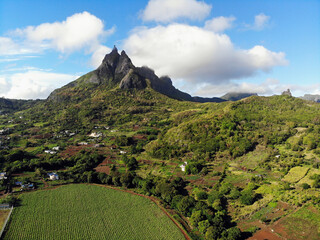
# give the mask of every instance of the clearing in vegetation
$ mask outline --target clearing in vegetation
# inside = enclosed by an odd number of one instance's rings
[[[309,170],[309,168],[307,167],[302,167],[299,166],[291,168],[289,172],[282,180],[291,183],[295,183],[302,179],[306,175]]]
[[[185,239],[181,232],[159,207],[149,200],[140,196],[103,187],[98,186],[78,184],[79,185],[67,185],[52,190],[38,191],[21,195],[21,200],[22,206],[16,207],[12,215],[8,230],[5,234],[4,239],[94,239],[174,239]]]

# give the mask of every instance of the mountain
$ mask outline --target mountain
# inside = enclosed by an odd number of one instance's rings
[[[220,98],[228,101],[237,101],[242,99],[245,98],[252,96],[257,96],[257,93],[245,93],[233,92],[229,92],[231,93],[227,93]]]
[[[102,90],[109,90],[118,87],[121,89],[136,89],[140,90],[149,87],[154,90],[169,97],[179,100],[198,102],[222,102],[226,100],[218,98],[211,98],[193,97],[190,95],[177,89],[172,85],[172,81],[168,76],[158,77],[153,70],[147,67],[135,67],[130,59],[123,50],[120,55],[116,47],[115,46],[111,52],[112,53],[107,54],[99,67],[95,70],[88,73],[63,87],[52,92],[48,98],[49,101],[59,101],[69,100],[74,95],[80,99],[86,98],[94,89],[99,88]]]
[[[20,100],[14,99],[0,98],[0,115],[10,113],[27,109],[33,106],[37,103],[41,102],[43,100]]]
[[[299,97],[302,99],[310,101],[319,102],[320,102],[320,95],[305,94],[303,97]]]
[[[159,77],[148,67],[135,67],[124,51],[120,54],[114,48],[111,53],[107,54],[99,68],[52,92],[48,99],[25,110],[0,116],[0,170],[14,173],[12,183],[27,178],[44,188],[52,183],[42,184],[47,172],[55,172],[62,178],[51,185],[83,182],[104,184],[133,189],[138,193],[159,198],[166,206],[174,208],[186,229],[192,229],[193,239],[243,239],[265,231],[278,233],[278,229],[289,239],[311,239],[318,239],[320,223],[308,224],[311,219],[320,219],[320,104],[292,97],[287,94],[269,97],[251,96],[239,101],[233,101],[252,94],[229,93],[221,103],[202,103],[213,99],[193,97],[174,88],[169,77]],[[2,99],[3,106],[15,109],[14,100]],[[244,231],[242,238],[236,225]],[[301,234],[301,222],[306,230]],[[257,221],[263,230],[257,230]]]

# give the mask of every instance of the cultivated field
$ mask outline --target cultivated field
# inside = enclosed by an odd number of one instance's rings
[[[151,201],[143,197],[99,186],[87,185],[80,185],[71,185],[63,186],[53,190],[46,190],[23,194],[21,197],[22,201],[22,206],[15,208],[13,212],[8,230],[3,239],[56,239],[122,239],[185,239],[180,231],[168,217]]]

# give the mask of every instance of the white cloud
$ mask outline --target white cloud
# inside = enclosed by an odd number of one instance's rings
[[[261,46],[256,46],[248,50],[243,50],[235,49],[228,35],[215,33],[198,27],[180,24],[171,24],[167,26],[157,26],[153,28],[137,28],[124,42],[124,48],[133,61],[134,64],[138,66],[147,65],[155,70],[158,75],[168,75],[175,79],[183,79],[189,82],[198,83],[225,83],[232,79],[239,79],[252,76],[261,71],[270,71],[273,67],[287,64],[284,53],[280,52],[273,52]]]
[[[255,16],[254,27],[255,29],[260,30],[261,30],[266,27],[270,18],[270,16],[266,16],[264,13],[260,13],[260,14]]]
[[[10,38],[6,37],[1,37],[0,35],[0,56],[4,56],[17,55],[27,54],[39,52],[39,48],[37,49],[30,46],[26,46],[25,44],[21,43],[20,44],[15,42],[15,41]],[[10,61],[10,59],[4,59],[3,61],[8,60],[6,61]]]
[[[90,61],[90,65],[96,68],[102,63],[102,61],[106,54],[110,52],[111,50],[111,49],[105,46],[101,45],[98,47],[97,47],[95,51],[94,51]]]
[[[77,78],[77,76],[66,74],[54,73],[30,70],[23,73],[17,73],[10,75],[0,76],[0,96],[8,98],[22,99],[26,99],[47,98],[48,96],[53,90],[62,86]]]
[[[95,46],[99,45],[100,39],[104,37],[109,34],[113,34],[114,28],[108,31],[104,31],[104,23],[100,19],[93,15],[85,11],[85,12],[75,14],[69,17],[64,21],[60,22],[48,23],[44,23],[40,25],[36,26],[29,26],[23,29],[17,29],[15,32],[16,34],[26,38],[29,41],[35,43],[40,43],[50,48],[51,47],[63,53],[69,53],[81,49],[85,47],[91,48]]]
[[[232,24],[235,20],[237,18],[230,16],[232,17],[225,17],[221,16],[212,19],[205,22],[205,29],[210,30],[216,32],[222,32],[226,30],[227,29],[232,28]]]
[[[245,26],[244,30],[251,30],[260,31],[267,27],[269,23],[270,18],[271,17],[264,14],[265,13],[260,13],[260,14],[255,16],[253,24],[245,24]]]
[[[261,83],[256,83],[240,82],[242,83],[231,82],[224,84],[215,84],[217,85],[209,84],[205,84],[199,85],[197,89],[192,93],[194,94],[208,97],[217,96],[219,97],[229,92],[250,93],[256,93],[259,95],[269,96],[275,94],[280,94],[289,88],[293,95],[297,97],[299,96],[303,96],[305,93],[316,94],[320,92],[320,84],[301,85],[295,84],[288,84],[280,83],[280,81],[276,79],[270,79],[270,78],[265,81]]]
[[[201,20],[208,16],[211,10],[211,5],[206,4],[202,1],[190,0],[150,0],[145,8],[142,13],[142,19],[145,21],[150,21],[163,22],[165,23],[173,21],[180,18],[187,18],[193,20]]]

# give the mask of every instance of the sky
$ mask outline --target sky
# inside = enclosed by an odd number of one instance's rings
[[[194,96],[219,97],[228,92],[249,92],[267,96],[278,94],[289,88],[294,96],[301,96],[305,94],[320,94],[320,0],[203,0],[120,0],[57,0],[53,1],[43,0],[0,0],[0,97],[23,99],[45,99],[54,90],[97,68],[106,54],[116,45],[119,50],[125,50],[135,66],[147,66],[153,69],[158,76],[167,75],[171,78],[175,87]]]

